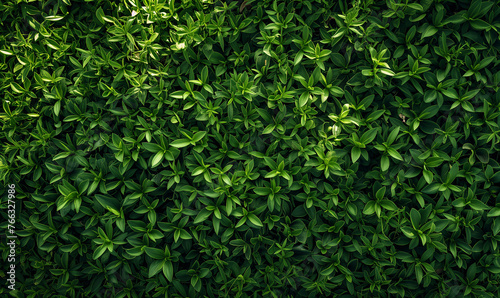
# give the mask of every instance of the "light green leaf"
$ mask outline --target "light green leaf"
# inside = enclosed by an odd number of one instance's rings
[[[104,14],[102,7],[99,7],[96,11],[96,16],[100,23],[103,24],[105,23],[104,18],[103,20]]]
[[[500,216],[500,208],[496,207],[495,207],[490,210],[490,211],[487,215],[487,217],[496,217]]]
[[[165,260],[154,260],[149,267],[149,278],[153,277],[154,276],[159,273],[162,269],[165,262]]]
[[[252,223],[257,226],[262,227],[263,225],[261,221],[257,216],[253,214],[250,214],[249,213],[248,218],[250,221]]]
[[[164,155],[164,153],[160,151],[161,152],[157,152],[155,156],[152,159],[152,168],[153,168],[159,165],[163,159]]]
[[[191,141],[187,139],[179,139],[177,140],[176,140],[171,143],[170,142],[170,146],[172,146],[176,148],[182,148],[190,145]]]
[[[172,282],[173,278],[173,266],[171,261],[165,261],[163,265],[163,272],[168,281]]]
[[[193,137],[193,141],[195,142],[199,142],[207,133],[206,131],[200,131],[196,133],[195,133]]]
[[[46,16],[45,19],[49,21],[58,21],[63,19],[65,17],[63,16]]]
[[[121,206],[118,200],[118,199],[115,198],[108,195],[96,194],[95,197],[98,202],[106,209],[118,216],[120,215],[120,210]]]
[[[398,209],[396,205],[396,204],[389,200],[382,200],[380,203],[380,205],[384,208],[388,210],[393,211]]]

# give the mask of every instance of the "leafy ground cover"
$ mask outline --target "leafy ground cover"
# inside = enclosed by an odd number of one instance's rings
[[[500,175],[499,152],[500,130],[499,1],[432,0],[280,1],[145,0],[141,1],[63,0],[31,1],[5,0],[0,3],[0,91],[2,96],[0,161],[2,233],[7,229],[7,185],[16,184],[17,289],[0,288],[1,296],[26,297],[500,297]],[[2,264],[6,264],[10,248],[2,240]],[[7,265],[1,265],[0,276],[6,277]]]

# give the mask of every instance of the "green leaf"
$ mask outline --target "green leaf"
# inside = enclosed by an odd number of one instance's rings
[[[487,164],[489,161],[489,155],[488,150],[487,150],[484,148],[479,148],[476,153],[476,155],[481,163]]]
[[[417,3],[411,3],[407,5],[409,7],[415,10],[422,11],[424,10],[422,6],[423,5],[421,5]]]
[[[159,165],[163,159],[164,155],[164,153],[162,152],[157,152],[153,158],[152,159],[152,168],[153,168]]]
[[[272,178],[277,176],[278,175],[278,171],[277,170],[273,170],[273,171],[267,173],[264,178]]]
[[[370,143],[374,140],[377,135],[378,128],[374,128],[367,131],[361,136],[360,141],[362,143],[366,145]]]
[[[45,18],[44,16],[45,20],[52,21],[58,21],[63,19],[65,17],[63,16],[46,16]]]
[[[21,94],[25,92],[24,88],[23,88],[18,84],[14,82],[11,82],[10,85],[12,89],[15,93],[19,93]]]
[[[389,135],[387,141],[388,146],[392,145],[392,143],[396,140],[399,133],[400,127],[398,126],[397,125]]]
[[[157,152],[165,150],[160,146],[160,145],[152,143],[142,143],[142,147],[148,151],[153,153],[157,153]]]
[[[384,198],[386,191],[386,187],[384,187],[380,188],[376,193],[376,196],[377,200],[382,200]]]
[[[391,76],[395,76],[395,74],[392,70],[388,69],[380,69],[380,72],[386,75]]]
[[[478,64],[477,69],[478,70],[482,69],[486,67],[492,62],[496,60],[496,57],[492,56],[491,57],[487,57],[485,58]]]
[[[96,16],[100,23],[103,24],[105,23],[104,18],[103,20],[104,14],[102,7],[99,7],[96,11]]]
[[[453,99],[459,99],[458,93],[453,89],[446,89],[448,90],[443,90],[441,91],[444,95]]]
[[[105,253],[107,249],[106,248],[104,245],[102,245],[98,247],[97,248],[94,252],[93,255],[93,259],[95,260],[97,259],[104,254],[104,251]]]
[[[355,163],[359,158],[361,154],[361,149],[357,147],[352,147],[351,154],[352,162]]]
[[[262,132],[262,134],[268,134],[273,132],[276,126],[273,124],[269,124]]]
[[[430,171],[426,169],[423,170],[423,174],[425,181],[429,184],[431,184],[433,180],[433,173]]]
[[[0,52],[1,53],[5,55],[13,55],[15,54],[11,51],[6,49],[1,49]]]
[[[387,200],[382,200],[380,203],[381,206],[386,209],[391,211],[398,210],[396,204],[391,201]]]
[[[147,247],[145,249],[146,254],[152,258],[154,259],[161,260],[165,258],[165,255],[163,250],[155,248]]]
[[[195,133],[193,137],[193,141],[195,142],[199,142],[207,133],[206,131],[200,131],[196,133]]]
[[[390,163],[389,158],[385,155],[383,155],[381,159],[381,170],[383,171],[387,171],[389,167]]]
[[[452,203],[453,206],[459,208],[465,207],[466,206],[466,202],[464,198],[459,198],[455,200]]]
[[[179,139],[170,143],[170,146],[172,146],[176,148],[182,148],[190,145],[191,143],[191,141],[187,139]]]
[[[440,165],[441,165],[444,160],[443,158],[439,157],[430,157],[425,160],[425,165],[430,168],[434,168],[439,166]]]
[[[61,102],[59,99],[54,105],[54,113],[57,117],[59,115],[61,106]]]
[[[263,227],[263,225],[259,218],[255,215],[253,214],[249,214],[248,217],[249,221],[255,225],[261,227]]]
[[[206,220],[212,213],[212,212],[206,209],[202,209],[197,215],[193,222],[193,224],[197,224]]]
[[[419,118],[422,120],[429,119],[435,116],[439,111],[440,107],[436,105],[433,105],[427,108],[420,114]]]
[[[308,92],[303,92],[299,98],[299,107],[302,107],[306,105],[309,99],[309,95],[310,96]]]
[[[169,282],[172,282],[173,278],[173,272],[174,274],[173,266],[171,261],[165,261],[162,268],[163,268],[163,272],[165,276]]]
[[[150,278],[154,276],[159,273],[162,269],[164,264],[165,264],[165,260],[154,260],[149,266],[149,275],[148,277]]]
[[[407,227],[402,227],[401,230],[405,236],[411,239],[414,239],[416,236],[414,232],[413,232],[411,228]]]
[[[427,37],[431,37],[432,36],[438,32],[438,29],[431,25],[428,25],[424,31],[422,33],[421,40]]]
[[[363,212],[363,214],[367,215],[371,215],[371,214],[375,213],[375,202],[373,201],[369,201],[365,206]]]
[[[418,284],[421,284],[423,277],[423,269],[422,271],[421,267],[415,267],[415,273],[416,279]]]
[[[120,210],[121,206],[118,200],[108,195],[96,194],[95,197],[98,202],[106,209],[118,216],[120,215]]]
[[[448,174],[447,179],[446,178],[447,183],[452,183],[458,174],[459,170],[459,168],[458,163],[455,163],[451,168]]]
[[[480,89],[475,89],[477,90],[472,90],[467,92],[461,97],[463,101],[464,100],[469,100],[473,98],[479,93]]]
[[[255,189],[254,187],[254,192],[259,195],[264,196],[266,196],[272,193],[272,190],[266,187],[256,187]]]
[[[420,226],[421,216],[419,212],[416,209],[412,208],[410,212],[410,217],[412,224],[415,229],[418,229]]]
[[[489,207],[481,201],[477,199],[472,199],[470,203],[470,207],[475,210],[479,210],[480,211],[489,209]]]
[[[487,217],[496,217],[500,216],[500,209],[499,207],[495,207],[491,209],[487,215]]]
[[[388,148],[387,153],[388,151],[388,154],[392,156],[394,158],[398,160],[403,161],[403,159],[400,153],[396,151],[396,150],[392,148]]]
[[[241,218],[235,226],[235,228],[237,228],[241,226],[245,223],[247,218],[246,217],[242,217],[244,218]]]

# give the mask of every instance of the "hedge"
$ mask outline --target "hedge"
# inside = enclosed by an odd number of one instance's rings
[[[102,0],[4,0],[0,5],[0,88],[2,104],[0,142],[2,278],[8,279],[11,264],[15,266],[15,278],[0,289],[1,297],[448,297],[500,297],[500,146],[500,21],[500,1],[428,0],[413,2],[406,0],[297,0],[293,1],[151,0],[106,1]]]

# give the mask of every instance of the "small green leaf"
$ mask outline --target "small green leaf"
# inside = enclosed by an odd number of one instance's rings
[[[58,21],[63,19],[65,17],[63,16],[47,16],[46,15],[45,20],[52,21]]]
[[[422,6],[423,5],[421,5],[417,3],[411,3],[407,5],[409,7],[415,10],[422,11],[424,10]]]
[[[96,16],[100,23],[103,24],[105,23],[104,18],[103,20],[104,14],[102,7],[99,7],[96,11]]]
[[[202,209],[197,215],[193,222],[193,224],[197,224],[206,220],[212,213],[212,212],[206,209]]]
[[[389,167],[390,163],[389,158],[385,155],[383,155],[381,159],[381,170],[383,171],[387,171]]]
[[[371,215],[371,214],[375,213],[375,202],[373,201],[369,201],[365,206],[363,212],[363,214],[367,215]]]
[[[431,25],[428,25],[422,34],[421,39],[423,39],[427,37],[431,37],[432,36],[438,32],[438,29]]]
[[[384,198],[386,191],[386,187],[384,187],[380,188],[376,193],[376,196],[377,200],[382,200]]]
[[[272,190],[266,187],[256,187],[255,189],[254,187],[254,192],[259,195],[264,196],[266,196],[272,193]]]
[[[299,107],[302,107],[306,105],[309,99],[309,95],[310,96],[308,92],[303,92],[300,97],[299,100]]]
[[[165,255],[163,250],[155,248],[147,247],[145,249],[146,254],[152,258],[154,259],[161,260],[165,258]]]
[[[187,139],[179,139],[170,143],[170,146],[172,146],[176,148],[182,148],[190,145],[191,143],[191,141]]]
[[[490,211],[487,215],[487,217],[496,217],[500,216],[500,209],[499,207],[495,207],[490,210]]]
[[[149,266],[149,278],[153,277],[161,271],[165,262],[165,260],[154,260]]]
[[[357,147],[353,147],[351,151],[351,156],[353,164],[354,163],[358,160],[361,154],[361,149]]]
[[[1,49],[0,52],[1,53],[5,55],[14,55],[14,53],[12,51],[4,49]]]
[[[360,141],[362,143],[366,145],[370,143],[374,140],[377,135],[378,128],[374,128],[367,131],[361,136]]]
[[[263,225],[259,218],[255,215],[254,214],[250,214],[249,213],[248,218],[250,221],[252,223],[257,226],[262,227],[263,227]]]
[[[418,229],[420,226],[421,216],[419,212],[416,209],[412,208],[410,212],[410,217],[412,224],[415,229]]]
[[[423,174],[425,181],[429,184],[431,184],[433,180],[433,173],[430,171],[426,169],[423,170]]]
[[[121,206],[118,200],[118,199],[115,198],[108,195],[96,194],[95,197],[98,202],[106,209],[118,216],[120,215],[120,210]]]
[[[380,205],[384,208],[388,210],[393,211],[398,209],[396,205],[396,204],[389,200],[382,200],[380,203]]]
[[[95,260],[97,259],[104,254],[105,251],[106,253],[106,247],[103,245],[99,246],[94,252],[93,255],[93,259]]]
[[[398,160],[403,161],[403,159],[400,153],[396,151],[396,150],[392,148],[388,148],[387,153],[388,151],[388,154],[392,156],[394,158]]]
[[[163,272],[165,276],[169,282],[172,282],[174,273],[173,266],[171,261],[165,261],[162,268],[163,268]]]
[[[193,137],[193,141],[195,142],[199,142],[207,133],[206,131],[200,131],[196,133],[195,133]]]
[[[389,135],[387,139],[387,142],[388,146],[392,145],[392,143],[396,140],[399,133],[400,127],[398,126],[397,125]]]
[[[470,207],[475,210],[479,210],[480,211],[489,209],[489,207],[481,201],[477,199],[472,199],[470,203]]]
[[[153,168],[159,165],[163,159],[164,155],[164,153],[162,152],[157,152],[153,158],[152,159],[152,168]]]

